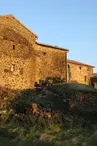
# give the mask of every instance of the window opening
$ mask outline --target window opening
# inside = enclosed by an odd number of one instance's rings
[[[15,45],[13,45],[13,50],[15,50]]]
[[[11,68],[12,73],[15,69],[15,64],[12,64],[11,67]]]
[[[81,70],[82,68],[80,65],[79,69]]]

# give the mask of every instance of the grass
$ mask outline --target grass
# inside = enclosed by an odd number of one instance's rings
[[[7,146],[5,145],[10,146],[41,146],[39,145],[44,146],[65,146],[63,145],[68,146],[97,146],[97,133],[95,133],[91,135],[88,134],[90,133],[85,133],[84,131],[82,132],[81,130],[77,129],[71,129],[67,130],[63,131],[63,130],[57,133],[51,133],[53,132],[48,133],[48,132],[43,133],[39,133],[40,137],[35,139],[18,140],[14,140],[9,138],[10,137],[0,137],[0,146]]]
[[[44,128],[46,129],[41,129],[41,130],[36,128],[35,126],[31,127],[30,128],[26,135],[24,133],[20,133],[20,136],[18,137],[14,137],[14,139],[11,135],[11,131],[15,131],[15,127],[9,128],[10,131],[10,134],[7,134],[4,132],[6,134],[2,135],[0,133],[0,146],[34,146],[65,146],[97,146],[97,125],[94,127],[88,128],[76,127],[76,128],[74,127],[67,129],[58,125],[55,125],[53,124],[48,127]],[[23,131],[21,126],[16,129],[20,129]],[[6,127],[8,128],[9,127],[5,126]],[[19,133],[20,130],[18,130]]]
[[[82,91],[87,91],[91,92],[92,91],[97,92],[97,89],[96,89],[93,87],[89,85],[76,83],[63,83],[63,85],[62,84],[58,84],[57,87],[60,88],[61,87],[62,89],[62,85],[63,87],[64,88],[71,90]]]
[[[60,124],[55,124],[52,122],[47,122],[46,120],[44,121],[45,127],[42,125],[40,125],[44,123],[42,122],[41,124],[36,123],[34,125],[30,123],[20,123],[20,121],[18,121],[11,119],[11,122],[9,123],[2,123],[2,126],[0,123],[0,146],[38,146],[76,146],[97,146],[97,125],[83,128],[83,127],[77,125],[76,127],[73,127],[73,125],[68,128],[65,127]],[[32,117],[32,123],[34,119]]]
[[[7,137],[0,137],[0,146],[17,146],[17,143],[12,141],[13,140]]]

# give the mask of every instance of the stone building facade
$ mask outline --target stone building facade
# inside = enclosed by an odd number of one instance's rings
[[[67,73],[68,71],[67,75],[68,73],[67,78],[68,82],[76,82],[89,85],[90,83],[91,85],[91,78],[93,75],[93,70],[94,66],[93,66],[79,62],[72,60],[68,60],[67,63],[67,71],[68,69]]]
[[[36,56],[36,76],[37,82],[39,79],[43,79],[47,77],[48,76],[55,76],[60,77],[65,79],[66,82],[67,78],[67,51],[61,48],[55,47],[48,45],[40,43],[36,43],[35,49],[36,51],[35,50]]]
[[[43,79],[48,76],[55,76],[63,78],[66,80],[67,78],[67,54],[68,50],[60,47],[37,43],[36,40],[38,38],[37,35],[32,32],[27,28],[19,21],[12,15],[7,15],[3,16],[0,16],[0,86],[9,87],[7,88],[16,89],[22,89],[31,88],[35,85],[33,84],[40,79]]]
[[[91,84],[93,87],[97,89],[97,73],[93,73],[93,76],[91,78]]]

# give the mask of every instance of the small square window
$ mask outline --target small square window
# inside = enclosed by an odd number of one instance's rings
[[[79,69],[81,70],[82,68],[80,65]]]
[[[15,50],[15,45],[13,45],[13,50]]]
[[[91,69],[92,68],[87,68],[87,71],[90,71]]]
[[[4,69],[4,73],[5,71],[6,73],[10,71],[8,69]]]
[[[43,52],[43,55],[46,55],[46,52]]]

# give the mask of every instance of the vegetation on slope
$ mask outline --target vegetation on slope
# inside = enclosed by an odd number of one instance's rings
[[[2,144],[7,145],[3,143],[5,138],[5,143],[7,142],[11,146],[15,145],[26,146],[41,146],[39,145],[46,146],[74,146],[72,145],[79,146],[96,146],[97,140],[97,124],[96,126],[97,118],[97,90],[89,86],[82,85],[76,84],[67,84],[63,82],[60,78],[50,78],[50,77],[45,80],[38,81],[40,82],[35,84],[36,88],[32,90],[31,89],[27,90],[17,91],[10,90],[8,89],[0,88],[0,95],[1,101],[6,101],[6,105],[5,109],[6,111],[1,114],[0,121],[1,119],[0,126],[0,140]]]

